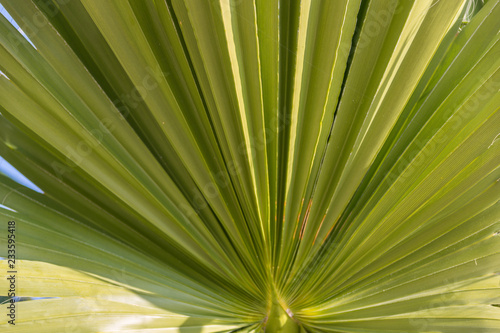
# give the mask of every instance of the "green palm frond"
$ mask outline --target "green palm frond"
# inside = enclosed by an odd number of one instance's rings
[[[0,296],[5,296],[0,329],[7,332],[394,332],[497,332],[500,325],[500,1],[437,0],[0,0],[27,38],[6,18],[0,15],[0,155],[36,185],[35,191],[0,173],[0,254],[4,276],[0,283]],[[8,235],[15,233],[16,302],[9,296]],[[10,303],[16,306],[15,320],[8,316]],[[15,221],[15,231],[8,232],[8,221]]]

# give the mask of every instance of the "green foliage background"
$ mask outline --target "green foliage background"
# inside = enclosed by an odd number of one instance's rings
[[[43,190],[39,194],[0,174],[1,221],[16,220],[17,296],[29,297],[17,304],[16,326],[0,320],[0,329],[7,332],[421,332],[497,332],[500,328],[500,202],[500,1],[413,0],[0,0],[33,44],[1,16],[0,25],[0,154]],[[0,257],[7,258],[6,223],[0,237]],[[0,295],[8,290],[8,280],[0,280]]]

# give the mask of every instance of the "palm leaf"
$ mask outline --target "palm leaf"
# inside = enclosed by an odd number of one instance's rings
[[[42,0],[20,1],[0,0],[27,38],[6,18],[0,15],[0,155],[40,189],[30,189],[0,174],[0,216],[3,221],[0,256],[8,278],[7,221],[15,221],[17,295],[15,326],[5,320],[0,327],[9,332],[470,332],[496,332],[500,327],[500,237],[500,135],[500,1],[432,0],[399,1],[367,0],[266,0]],[[5,278],[0,281],[0,294],[7,297],[11,281]],[[2,306],[8,314],[10,298]]]

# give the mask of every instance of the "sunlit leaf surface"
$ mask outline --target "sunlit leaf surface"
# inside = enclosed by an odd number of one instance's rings
[[[1,332],[348,332],[498,332],[500,323],[500,0],[0,0],[10,19],[0,15],[0,155],[5,166],[0,176],[1,271],[0,295],[4,296],[0,324]],[[16,321],[10,318],[8,248],[14,233],[16,250]],[[15,221],[15,232],[8,231],[8,221]]]

